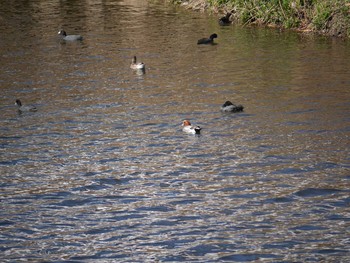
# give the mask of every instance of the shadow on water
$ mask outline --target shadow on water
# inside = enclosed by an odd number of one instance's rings
[[[99,260],[127,262],[182,261],[219,262],[304,262],[308,261],[345,262],[350,259],[347,229],[349,200],[349,77],[349,43],[333,39],[318,38],[273,30],[232,26],[220,28],[214,15],[195,13],[160,2],[126,1],[80,2],[28,1],[21,3],[0,2],[0,28],[3,34],[0,42],[1,110],[0,121],[1,253],[3,262],[26,261],[90,261]],[[182,134],[181,123],[185,118],[202,127],[201,136]],[[227,100],[244,105],[244,112],[231,114],[220,112],[220,107]],[[60,42],[56,32],[62,28],[70,34],[82,34],[83,42]],[[14,102],[18,97],[27,105],[34,104],[39,111],[18,114]],[[146,64],[146,71],[139,74],[128,67],[134,55]],[[198,46],[196,40],[217,32],[216,45]]]

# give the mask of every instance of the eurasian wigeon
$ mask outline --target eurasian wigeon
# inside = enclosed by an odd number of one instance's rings
[[[37,108],[35,106],[29,105],[26,106],[22,105],[21,101],[18,98],[15,103],[15,105],[19,106],[18,107],[18,111],[21,112],[28,112],[28,111],[32,112],[36,112],[37,110]]]
[[[145,64],[142,62],[137,63],[137,59],[135,55],[132,59],[132,62],[130,66],[131,69],[144,70],[145,68]]]
[[[183,127],[183,132],[189,133],[192,134],[200,134],[201,128],[200,126],[192,126],[190,122],[191,121],[185,120],[184,120],[182,125]]]
[[[229,101],[226,101],[221,107],[221,111],[226,112],[242,112],[244,108],[242,105],[236,105]]]
[[[214,38],[217,38],[218,37],[216,33],[213,34],[209,36],[211,37],[207,38],[203,38],[198,40],[197,43],[198,44],[213,44],[214,42]]]
[[[60,35],[63,40],[68,41],[79,41],[83,40],[83,37],[80,35],[67,35],[67,34],[64,30],[60,30],[58,33],[58,35]]]

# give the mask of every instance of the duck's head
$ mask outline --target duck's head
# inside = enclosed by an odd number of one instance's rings
[[[223,105],[223,107],[225,107],[233,105],[233,103],[229,101],[226,101]]]
[[[136,64],[137,59],[136,56],[133,56],[132,60],[132,64]]]
[[[22,107],[22,104],[20,100],[18,99],[17,98],[15,104],[20,107],[21,105]]]
[[[216,33],[213,34],[209,36],[211,37],[209,37],[212,41],[213,39],[218,37]]]
[[[59,30],[58,35],[67,36],[66,32],[63,30]]]
[[[186,120],[184,120],[182,126],[191,126],[191,125],[190,121]]]
[[[230,12],[228,12],[225,16],[226,19],[230,19],[228,18],[232,15],[232,11]]]

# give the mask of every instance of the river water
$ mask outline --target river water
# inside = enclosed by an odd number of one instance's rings
[[[305,262],[350,262],[349,208],[350,164],[349,158],[350,114],[350,46],[348,41],[312,36],[304,36],[291,32],[235,26],[219,27],[216,16],[194,12],[157,1],[0,1],[0,16],[0,110],[0,198],[0,257],[2,262]],[[244,105],[244,113],[222,114],[219,107],[227,100]],[[202,134],[198,136],[183,134],[181,124],[185,118],[202,127]],[[57,38],[57,31],[62,28],[69,34],[82,34],[83,42],[64,43]],[[129,66],[134,54],[147,65],[145,74],[131,70]],[[18,113],[14,102],[18,97],[25,104],[34,104],[39,111]],[[197,46],[197,39],[218,33],[217,45]]]

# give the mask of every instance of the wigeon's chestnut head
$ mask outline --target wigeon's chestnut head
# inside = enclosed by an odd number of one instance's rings
[[[191,125],[190,121],[186,120],[184,120],[182,126],[190,126]]]
[[[201,128],[200,126],[192,126],[190,122],[191,121],[185,120],[184,120],[182,125],[183,127],[183,132],[189,133],[192,134],[200,134]]]

